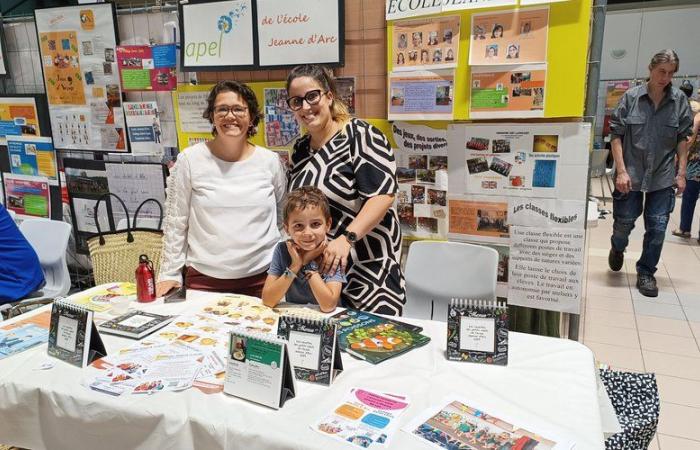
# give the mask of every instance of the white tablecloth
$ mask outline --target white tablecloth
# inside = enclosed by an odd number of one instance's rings
[[[330,388],[297,382],[297,396],[277,411],[220,393],[207,395],[196,389],[179,392],[163,392],[148,396],[132,395],[114,397],[94,392],[79,384],[82,374],[80,369],[48,357],[44,345],[0,361],[0,443],[33,449],[205,449],[347,449],[352,447],[313,432],[308,426],[337,407],[350,387],[360,387],[408,395],[412,404],[400,419],[401,425],[451,394],[474,400],[495,416],[500,411],[526,417],[529,423],[536,423],[565,435],[577,444],[576,449],[592,450],[604,448],[593,355],[585,346],[572,341],[510,332],[509,366],[505,367],[449,362],[445,359],[446,323],[403,319],[422,326],[432,340],[428,345],[375,366],[343,354],[344,370]],[[200,310],[202,303],[190,300],[186,302],[148,306],[148,310],[169,314]],[[394,435],[391,448],[431,448],[400,430]],[[109,353],[130,345],[135,341],[102,334]],[[51,370],[36,370],[45,361],[56,362]]]

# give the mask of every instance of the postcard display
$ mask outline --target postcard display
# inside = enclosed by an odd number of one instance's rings
[[[119,73],[116,66],[116,29],[114,19],[114,6],[110,4],[85,5],[35,10],[35,15],[41,58],[55,148],[115,152],[128,152]]]

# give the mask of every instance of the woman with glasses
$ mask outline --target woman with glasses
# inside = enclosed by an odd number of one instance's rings
[[[281,217],[279,213],[286,190],[286,174],[277,155],[266,149],[252,144],[247,140],[256,133],[261,114],[255,94],[247,85],[234,81],[221,81],[215,85],[209,94],[203,117],[212,124],[213,140],[188,147],[180,154],[168,180],[162,261],[156,292],[157,296],[162,296],[172,289],[182,285],[184,270],[186,288],[223,292],[231,292],[260,297],[274,249],[280,238]]]
[[[365,122],[351,117],[346,106],[339,100],[332,74],[327,70],[317,65],[304,65],[293,68],[287,79],[288,105],[307,132],[293,147],[290,190],[305,186],[319,187],[328,198],[331,207],[332,225],[329,235],[330,239],[323,254],[322,272],[333,273],[339,267],[344,268],[347,279],[341,296],[345,306],[362,310],[400,316],[405,300],[404,278],[400,268],[401,234],[396,210],[393,206],[397,186],[394,154],[386,137],[376,128]]]

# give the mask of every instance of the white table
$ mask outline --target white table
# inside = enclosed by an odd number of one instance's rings
[[[163,392],[148,396],[126,395],[116,398],[94,392],[80,385],[81,370],[46,355],[46,344],[0,361],[0,443],[33,449],[205,449],[348,449],[352,447],[313,432],[308,425],[330,412],[353,386],[404,394],[410,397],[411,405],[400,419],[401,425],[452,393],[490,406],[496,416],[499,411],[519,412],[530,420],[565,433],[577,443],[577,450],[604,449],[593,354],[586,347],[573,341],[511,333],[509,363],[507,367],[450,362],[445,359],[446,323],[403,319],[421,325],[432,340],[428,345],[375,366],[343,354],[344,370],[330,388],[297,382],[297,396],[277,411],[220,393],[207,395],[195,389],[179,392]],[[180,303],[150,305],[144,309],[169,314],[200,310],[202,303],[190,300]],[[430,448],[401,430],[393,436],[392,449]],[[103,334],[103,339],[109,353],[130,345],[135,341]],[[35,370],[46,360],[56,361],[51,370]]]

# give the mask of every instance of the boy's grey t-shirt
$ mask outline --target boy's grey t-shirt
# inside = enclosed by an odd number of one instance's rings
[[[294,280],[286,294],[286,302],[301,304],[317,303],[312,291],[307,280],[303,276],[304,270],[311,270],[318,271],[318,266],[315,261],[311,261],[310,263],[302,267],[298,276]],[[285,241],[277,244],[274,251],[268,274],[276,276],[282,276],[291,263],[291,259]],[[346,279],[345,275],[341,269],[338,269],[334,275],[320,274],[324,282],[338,282],[345,283]]]

